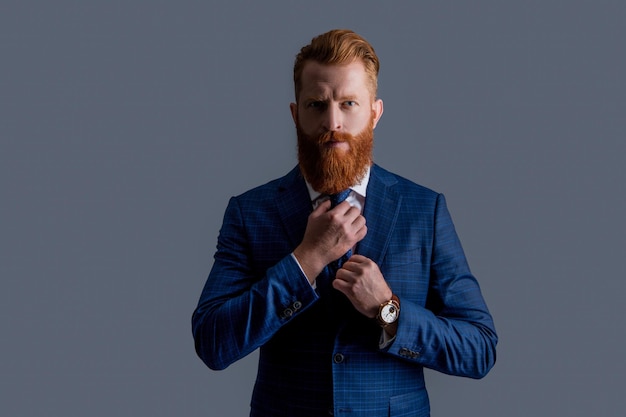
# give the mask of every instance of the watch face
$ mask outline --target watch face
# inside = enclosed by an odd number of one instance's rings
[[[386,304],[381,310],[380,316],[382,320],[386,323],[392,323],[397,319],[398,311],[398,310],[395,305],[391,304]]]

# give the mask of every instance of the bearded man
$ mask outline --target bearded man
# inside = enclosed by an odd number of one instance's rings
[[[287,175],[231,199],[226,210],[213,265],[192,320],[196,351],[210,369],[222,369],[260,347],[259,368],[251,403],[251,416],[429,416],[430,410],[422,368],[426,367],[449,374],[477,378],[484,377],[494,364],[497,338],[492,320],[475,278],[471,274],[442,195],[397,176],[372,163],[373,132],[383,112],[383,102],[376,97],[379,61],[370,43],[350,30],[334,30],[318,36],[298,54],[294,67],[295,101],[290,107],[298,138],[298,165]]]

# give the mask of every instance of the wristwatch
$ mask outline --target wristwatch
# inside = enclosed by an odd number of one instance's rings
[[[398,297],[394,294],[391,299],[383,303],[379,306],[379,310],[376,319],[379,325],[384,328],[396,323],[399,317],[400,309],[400,303]]]

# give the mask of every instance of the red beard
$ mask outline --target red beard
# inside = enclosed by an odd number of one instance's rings
[[[352,135],[347,133],[327,132],[317,137],[307,136],[297,125],[299,167],[305,178],[315,190],[323,194],[334,194],[349,188],[362,180],[373,160],[372,156],[373,144],[373,118],[368,127],[356,135]],[[330,140],[347,142],[350,148],[346,151],[324,145]]]

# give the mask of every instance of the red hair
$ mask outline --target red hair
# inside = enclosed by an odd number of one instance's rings
[[[364,64],[365,71],[370,81],[370,90],[372,97],[376,97],[377,87],[377,78],[379,71],[379,60],[372,46],[363,38],[351,30],[340,29],[336,29],[314,37],[309,45],[304,46],[296,57],[294,68],[294,82],[296,101],[298,100],[299,94],[301,87],[301,76],[305,63],[310,60],[327,65],[337,65],[348,64],[358,59]]]

